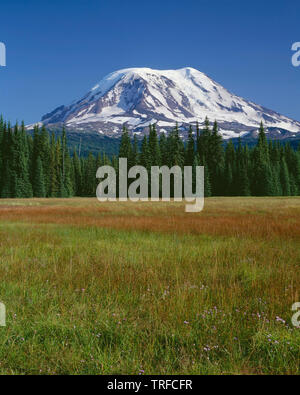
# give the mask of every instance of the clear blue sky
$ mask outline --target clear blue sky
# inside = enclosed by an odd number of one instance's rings
[[[299,0],[272,1],[204,0],[67,0],[42,1],[38,0],[1,0],[0,40],[7,45],[7,68],[0,68],[0,113],[12,121],[24,119],[26,123],[39,121],[41,116],[62,104],[67,104],[85,94],[97,81],[110,72],[127,67],[148,67],[162,69],[169,69],[191,66],[207,74],[232,92],[296,119],[300,120],[300,68],[294,68],[291,64],[291,44],[300,40],[300,5]]]

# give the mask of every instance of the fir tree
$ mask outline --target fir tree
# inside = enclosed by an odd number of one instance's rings
[[[157,126],[154,125],[150,126],[150,130],[148,140],[149,158],[150,162],[150,166],[160,166],[161,158],[161,156],[159,144],[157,134],[156,127]]]
[[[36,166],[34,174],[33,186],[34,194],[35,197],[44,197],[46,196],[46,192],[45,181],[42,163],[41,158],[38,156],[36,160]]]
[[[146,136],[145,135],[142,141],[140,157],[139,161],[140,165],[146,168],[149,173],[150,169],[150,153],[149,148],[148,141]]]
[[[132,167],[132,156],[133,158],[132,151],[132,147],[128,132],[128,131],[125,126],[123,126],[123,130],[121,140],[119,152],[119,158],[127,158],[128,162],[128,168]]]
[[[188,135],[188,139],[185,154],[185,166],[193,166],[194,162],[195,152],[195,144],[193,136],[193,131],[191,126],[190,126]]]
[[[282,191],[282,195],[285,196],[290,196],[291,194],[290,183],[290,179],[288,171],[288,168],[285,160],[282,156],[281,162],[280,173],[280,178]]]
[[[253,152],[253,159],[252,190],[254,196],[272,196],[275,190],[271,167],[269,152],[269,149],[264,130],[263,124],[261,123],[257,145]]]
[[[72,157],[73,162],[74,176],[74,192],[76,196],[81,196],[83,192],[82,187],[82,171],[81,162],[77,154],[76,150],[74,150],[73,155],[73,159]]]
[[[49,185],[48,196],[52,197],[56,197],[58,196],[59,188],[59,174],[57,154],[57,148],[54,133],[52,133],[51,138],[50,150],[49,171]]]
[[[139,159],[139,153],[138,140],[136,134],[134,136],[132,149],[132,153],[131,162],[132,166],[134,166],[138,165]]]
[[[159,144],[161,156],[161,164],[163,165],[167,165],[168,161],[168,152],[167,141],[165,133],[164,132],[160,134]]]
[[[218,125],[216,121],[215,121],[213,126],[213,130],[211,134],[208,138],[208,144],[207,161],[210,171],[210,173],[212,192],[213,195],[218,195],[222,194],[221,191],[222,181],[222,177],[224,173],[224,167],[225,163],[224,158],[224,150],[222,144],[222,138],[219,132]]]
[[[21,130],[19,130],[18,125],[15,126],[14,137],[12,164],[11,163],[13,176],[12,179],[12,188],[11,192],[13,197],[28,198],[32,197],[33,193],[32,188],[29,177],[28,159],[27,144],[26,136],[24,135],[23,124]]]
[[[169,157],[168,164],[169,167],[176,166],[178,166],[182,168],[184,165],[184,145],[182,140],[179,135],[179,131],[178,124],[176,124],[176,126],[170,133],[167,140],[167,145],[169,153]]]
[[[205,162],[205,160],[203,164],[204,168],[204,196],[206,197],[210,197],[211,195],[211,185],[210,174],[209,169]]]

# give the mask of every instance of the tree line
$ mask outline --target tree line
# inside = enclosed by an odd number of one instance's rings
[[[219,131],[217,121],[211,126],[207,117],[202,131],[197,124],[195,131],[191,125],[185,145],[177,125],[168,135],[162,134],[158,137],[155,125],[150,126],[149,135],[143,137],[140,152],[138,148],[138,141],[135,135],[133,142],[129,139],[128,131],[124,128],[120,146],[119,156],[128,158],[129,167],[139,163],[150,171],[151,166],[166,165],[170,167],[177,165],[181,167],[190,166],[194,168],[199,165],[204,166],[205,180],[205,196],[291,196],[300,195],[300,143],[297,150],[293,149],[289,143],[283,145],[275,141],[267,141],[263,124],[261,123],[258,136],[257,144],[251,148],[239,141],[236,147],[231,140],[225,146]]]
[[[71,153],[68,147],[65,129],[59,137],[49,134],[45,127],[35,126],[32,136],[27,133],[24,124],[11,126],[0,117],[0,198],[9,198],[95,196],[98,181],[95,175],[99,166],[110,165],[118,172],[118,158],[128,158],[128,168],[137,165],[142,165],[150,172],[151,166],[190,166],[194,168],[199,165],[204,166],[205,178],[205,196],[291,196],[300,195],[300,144],[296,150],[287,143],[283,145],[278,142],[267,140],[263,124],[260,127],[257,143],[253,148],[242,144],[240,139],[236,147],[231,140],[225,145],[219,132],[217,121],[211,126],[207,118],[202,129],[197,125],[194,131],[191,125],[186,142],[181,138],[178,126],[166,135],[163,133],[158,135],[155,124],[149,127],[149,134],[140,142],[135,134],[131,140],[128,130],[124,126],[120,144],[119,155],[110,157],[103,153],[96,155],[90,153],[82,158],[75,147]]]

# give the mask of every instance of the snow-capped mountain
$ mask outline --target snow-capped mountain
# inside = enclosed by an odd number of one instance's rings
[[[198,70],[189,67],[177,70],[155,70],[148,68],[130,68],[114,72],[105,77],[82,98],[67,106],[61,106],[43,117],[41,122],[49,127],[65,125],[69,130],[81,132],[94,132],[109,136],[119,136],[123,123],[131,130],[139,134],[143,133],[150,124],[156,123],[158,130],[169,130],[177,121],[184,135],[187,124],[203,123],[206,116],[212,121],[217,120],[220,127],[220,131],[224,138],[243,136],[250,133],[254,133],[262,120],[267,128],[278,136],[282,133],[286,136],[294,136],[300,132],[300,123],[244,99],[231,93],[220,85]]]

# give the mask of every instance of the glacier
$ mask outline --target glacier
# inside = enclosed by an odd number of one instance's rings
[[[144,134],[150,124],[156,123],[158,131],[169,131],[177,122],[184,136],[190,123],[194,126],[197,122],[201,126],[207,116],[212,121],[217,120],[220,127],[220,132],[225,139],[255,133],[262,121],[267,129],[272,130],[278,137],[283,130],[286,136],[296,136],[300,131],[300,123],[276,112],[242,98],[232,93],[200,71],[190,67],[186,67],[176,70],[156,70],[148,68],[127,68],[109,74],[98,83],[83,97],[69,105],[63,105],[42,117],[41,122],[49,127],[60,127],[64,125],[68,129],[82,133],[83,130],[117,137],[120,133],[124,124],[133,133]]]

